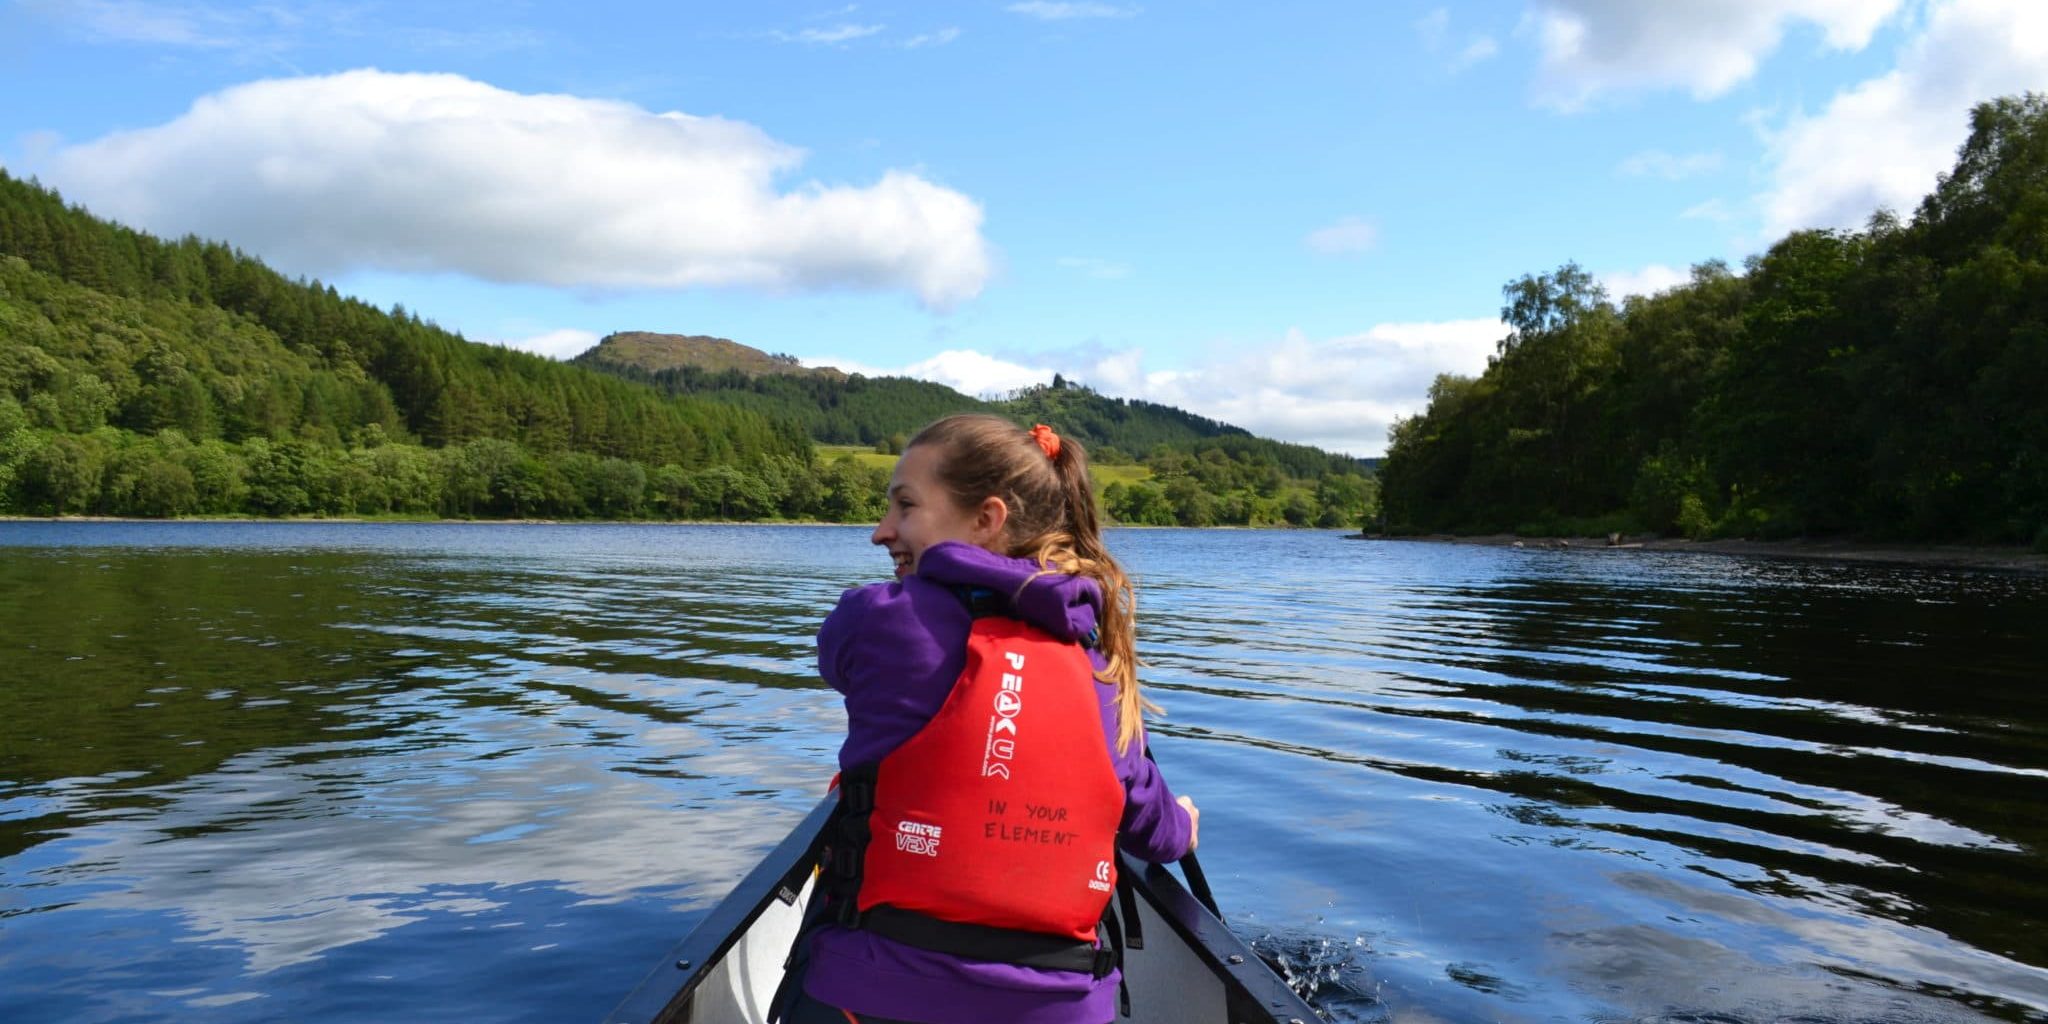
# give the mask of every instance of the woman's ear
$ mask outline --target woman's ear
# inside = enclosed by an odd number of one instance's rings
[[[976,510],[972,538],[976,545],[994,551],[1000,550],[994,545],[1002,539],[1007,522],[1008,512],[1007,504],[1000,497],[992,495],[984,499]]]

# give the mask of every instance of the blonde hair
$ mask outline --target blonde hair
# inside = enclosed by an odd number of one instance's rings
[[[1118,724],[1116,750],[1124,754],[1141,731],[1144,712],[1162,710],[1142,695],[1136,678],[1134,586],[1103,543],[1098,507],[1083,447],[1073,439],[1061,438],[1055,456],[1049,457],[1030,432],[1007,420],[987,414],[959,414],[940,419],[920,430],[905,447],[932,446],[940,453],[936,475],[957,506],[971,509],[990,496],[1002,498],[1009,512],[1004,531],[1005,555],[1036,560],[1042,575],[1055,572],[1092,578],[1103,596],[1096,645],[1106,664],[1096,678],[1115,686]]]

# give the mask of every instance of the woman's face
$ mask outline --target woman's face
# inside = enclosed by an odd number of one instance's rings
[[[989,502],[1001,507],[1000,499],[989,498],[980,508],[964,509],[956,505],[937,477],[939,453],[934,445],[915,445],[905,451],[896,465],[887,493],[887,510],[871,536],[871,543],[886,547],[893,561],[895,574],[899,579],[916,571],[922,552],[941,541],[956,540],[987,548],[1000,535],[1003,515],[997,512],[991,525]]]

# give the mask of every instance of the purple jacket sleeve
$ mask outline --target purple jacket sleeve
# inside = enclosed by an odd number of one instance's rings
[[[941,586],[913,577],[903,581],[868,585],[846,591],[821,628],[818,636],[820,673],[828,684],[844,695],[849,721],[854,724],[838,756],[841,769],[877,762],[924,726],[944,703],[965,664],[965,640],[973,620],[958,598]]]
[[[1155,763],[1143,755],[1143,746],[1150,740],[1141,732],[1127,753],[1117,757],[1119,776],[1125,781],[1127,797],[1119,833],[1119,847],[1141,859],[1153,863],[1167,863],[1178,860],[1187,853],[1192,827],[1188,811],[1179,805]]]

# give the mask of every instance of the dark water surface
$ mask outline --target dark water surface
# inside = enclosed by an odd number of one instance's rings
[[[2027,577],[1638,552],[1567,552],[1344,542],[1327,533],[1119,531],[1111,541],[1140,579],[1145,678],[1172,714],[1154,729],[1171,780],[1203,804],[1203,860],[1235,927],[1288,965],[1334,1019],[1378,1021],[2048,1021],[2048,581]],[[584,1021],[601,1016],[820,793],[844,719],[812,668],[813,632],[843,587],[880,578],[888,563],[850,528],[0,522],[0,1021]]]

